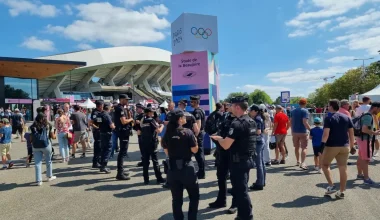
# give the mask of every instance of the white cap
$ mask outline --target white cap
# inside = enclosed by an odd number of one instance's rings
[[[265,104],[260,104],[259,107],[261,110],[265,110],[266,108]]]

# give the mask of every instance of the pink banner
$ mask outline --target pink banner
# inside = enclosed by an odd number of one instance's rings
[[[182,54],[172,55],[171,60],[172,80],[172,84],[177,86],[178,85],[197,85],[202,88],[209,88],[208,75],[208,54],[206,50],[201,52],[184,53]]]
[[[33,100],[32,102],[32,99],[5,99],[5,103],[12,104],[32,104]]]

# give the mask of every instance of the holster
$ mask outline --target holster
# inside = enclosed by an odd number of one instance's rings
[[[178,160],[168,159],[169,160],[168,164],[169,170],[181,170],[186,166],[190,165],[193,162],[191,161],[186,161],[182,159]]]
[[[239,162],[244,161],[254,157],[254,155],[256,154],[252,153],[248,155],[240,155],[237,153],[232,153],[231,156],[231,162],[234,163],[241,163]]]

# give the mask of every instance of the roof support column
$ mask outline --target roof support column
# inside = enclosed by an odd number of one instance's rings
[[[171,79],[171,75],[170,74],[166,74],[166,76],[162,79],[159,81],[159,84],[164,91],[166,92],[170,92],[170,90],[168,86],[167,87],[167,82]]]
[[[53,81],[43,94],[44,99],[45,98],[49,98],[49,94],[50,96],[52,92],[56,93],[55,91],[57,88],[60,94],[60,90],[59,88],[62,84],[68,77],[68,75],[63,75],[65,76],[61,76],[57,77],[55,81]],[[56,97],[58,98],[57,95]]]
[[[144,81],[150,78],[156,74],[157,74],[157,73],[162,67],[161,65],[157,65],[155,66],[153,65],[149,67],[139,78],[135,80],[134,84],[137,85],[141,84]]]
[[[171,79],[169,76],[169,79],[164,83],[164,87],[167,92],[170,92],[171,91],[170,87],[171,89]]]
[[[96,74],[99,70],[97,69],[98,70],[93,70],[88,72],[81,80],[81,82],[73,89],[76,90],[81,91],[85,91],[89,89],[89,84],[91,80]]]
[[[113,68],[111,72],[107,75],[103,81],[103,83],[108,84],[110,86],[115,86],[114,79],[124,70],[124,66],[118,66],[114,68]]]
[[[119,86],[121,86],[127,83],[128,81],[131,85],[131,78],[132,76],[140,74],[144,69],[144,65],[136,65],[126,74],[127,75],[116,84]]]

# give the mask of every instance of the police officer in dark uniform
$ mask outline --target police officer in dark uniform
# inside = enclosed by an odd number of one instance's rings
[[[229,172],[230,157],[231,157],[230,153],[230,149],[226,150],[222,148],[218,141],[215,141],[216,145],[216,159],[217,173],[218,185],[219,189],[217,198],[215,202],[209,204],[209,208],[221,208],[226,207],[227,179]],[[236,117],[232,114],[231,107],[224,117],[226,118],[220,123],[218,134],[223,138],[227,138],[231,125],[233,121]],[[231,207],[227,211],[228,214],[233,214],[237,212],[236,196],[233,196],[232,203]]]
[[[128,180],[131,178],[127,176],[123,166],[124,159],[127,155],[127,148],[129,143],[130,133],[132,128],[133,120],[133,119],[129,110],[124,108],[125,105],[128,105],[128,101],[130,98],[125,94],[121,94],[120,96],[119,94],[119,99],[120,103],[119,104],[115,109],[114,115],[115,117],[115,121],[116,131],[120,140],[120,149],[117,160],[117,174],[116,179],[119,180]]]
[[[172,199],[173,215],[175,220],[183,220],[184,216],[182,211],[183,197],[183,190],[186,189],[189,196],[190,203],[189,204],[188,219],[193,220],[197,219],[198,206],[199,202],[199,187],[197,177],[195,170],[194,164],[191,160],[192,154],[194,154],[198,151],[198,147],[196,139],[192,131],[182,127],[186,122],[186,118],[182,110],[174,110],[171,114],[164,137],[161,143],[167,156],[169,157],[168,162],[169,167],[168,174],[168,180],[172,195]]]
[[[100,172],[109,173],[111,172],[109,168],[107,168],[107,164],[110,157],[111,152],[112,148],[112,130],[115,129],[115,126],[110,115],[111,106],[109,104],[105,104],[104,107],[104,111],[98,115],[100,115],[100,124],[99,128],[100,132],[101,150],[101,163]]]
[[[143,169],[144,183],[149,185],[149,176],[148,171],[150,162],[149,161],[151,158],[153,165],[155,175],[157,179],[157,185],[166,182],[163,178],[160,170],[157,156],[158,138],[158,134],[162,132],[164,126],[158,124],[154,118],[154,113],[155,109],[149,107],[144,109],[145,115],[144,120],[140,123],[141,129],[141,134],[140,141],[143,163]]]
[[[256,142],[256,133],[257,127],[255,121],[246,114],[248,107],[248,99],[242,96],[231,98],[232,108],[232,112],[237,118],[232,122],[226,138],[222,138],[221,136],[212,136],[211,138],[218,141],[222,148],[226,150],[230,149],[230,176],[232,187],[232,192],[237,205],[238,210],[237,219],[249,220],[253,219],[251,199],[248,194],[248,184],[249,172],[253,167],[253,157],[255,152]]]
[[[144,106],[142,104],[138,103],[137,105],[136,103],[136,108],[137,114],[135,118],[135,123],[133,129],[137,132],[139,148],[141,155],[141,162],[140,162],[136,165],[139,167],[143,166],[143,160],[140,141],[141,137],[141,128],[140,124],[142,121],[144,117]]]
[[[192,130],[196,137],[197,136],[199,135],[199,128],[195,118],[192,114],[186,111],[187,104],[187,100],[185,99],[181,99],[178,103],[178,108],[183,111],[186,118],[186,124],[183,125],[183,127],[188,129]]]
[[[96,100],[95,105],[96,103],[96,109],[92,111],[89,122],[89,124],[92,128],[93,136],[94,140],[93,151],[94,149],[93,163],[92,168],[99,168],[101,167],[99,161],[100,163],[101,151],[101,147],[100,132],[99,127],[102,119],[100,115],[101,114],[103,110],[104,104],[103,100]]]
[[[199,107],[200,103],[200,96],[198,95],[194,95],[190,96],[191,107],[194,108],[193,114],[200,129],[200,131],[198,135],[197,136],[198,147],[199,147],[198,151],[195,155],[196,160],[198,164],[199,169],[197,175],[198,175],[198,179],[205,179],[205,159],[203,145],[203,139],[205,134],[204,130],[205,124],[205,114],[204,110]]]

